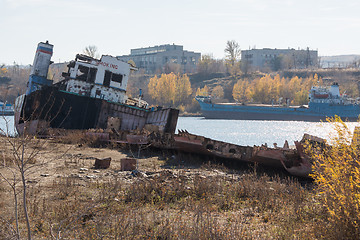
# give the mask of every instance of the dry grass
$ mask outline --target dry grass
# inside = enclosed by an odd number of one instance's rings
[[[91,133],[98,133],[100,134],[105,132],[101,129],[94,130],[96,129],[89,130],[83,131],[85,130],[75,130],[53,129],[49,129],[47,133],[49,135],[54,137],[53,141],[56,142],[68,144],[87,145],[87,146],[96,147],[103,146],[104,144],[101,140],[101,138]]]
[[[165,161],[154,158],[143,158],[139,163],[140,174],[118,171],[118,166],[112,165],[111,169],[104,170],[95,178],[78,177],[77,171],[83,167],[89,168],[93,159],[89,149],[77,146],[77,152],[68,152],[61,161],[55,162],[58,176],[47,182],[38,178],[36,182],[29,182],[27,195],[33,239],[190,239],[336,239],[330,232],[326,209],[319,198],[317,187],[311,182],[300,183],[298,179],[273,175],[254,169],[230,170],[223,166],[211,164],[201,164],[201,158],[196,161],[186,154],[174,159],[164,154]],[[11,227],[15,225],[12,210],[11,193],[4,182],[0,182],[0,207],[1,211],[0,220],[0,239],[10,239],[14,237]],[[53,140],[47,145],[61,153],[60,144]],[[20,229],[24,228],[24,215],[20,208]],[[91,153],[108,154],[105,149],[93,149]]]
[[[30,215],[32,220],[33,234],[35,238],[48,238],[52,235],[61,237],[65,239],[231,239],[235,238],[252,239],[305,239],[316,238],[315,223],[314,219],[318,219],[319,210],[312,197],[312,192],[301,186],[296,180],[288,179],[271,178],[265,175],[258,176],[253,173],[225,175],[215,169],[211,174],[202,175],[201,171],[194,173],[181,170],[179,171],[165,170],[148,173],[147,177],[131,177],[132,182],[124,185],[124,179],[114,178],[109,181],[86,181],[76,178],[68,177],[56,179],[51,186],[43,187],[35,186],[29,189],[29,195]]]

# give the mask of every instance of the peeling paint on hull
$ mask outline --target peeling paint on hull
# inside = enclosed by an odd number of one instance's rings
[[[34,92],[25,97],[22,107],[16,107],[21,111],[16,112],[15,125],[17,130],[21,135],[24,131],[24,127],[28,126],[27,132],[32,134],[46,130],[49,127],[53,128],[76,129],[107,128],[109,117],[118,118],[120,122],[117,130],[125,131],[129,130],[142,129],[147,124],[157,125],[162,131],[167,132],[174,133],[176,128],[177,120],[179,111],[176,109],[164,109],[153,111],[123,104],[109,102],[101,99],[78,95],[60,91],[55,87],[45,87],[42,89]],[[44,122],[40,126],[39,122]]]

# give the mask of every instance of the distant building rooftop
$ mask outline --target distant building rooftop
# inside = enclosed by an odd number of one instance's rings
[[[131,50],[129,55],[118,56],[117,58],[122,60],[127,61],[131,60],[135,62],[136,67],[144,69],[149,73],[153,73],[160,72],[158,73],[166,72],[167,69],[172,68],[180,68],[180,72],[188,73],[196,71],[196,66],[202,54],[196,52],[183,50],[183,45],[167,44],[163,45],[157,45],[152,47],[148,47],[132,49]]]
[[[295,50],[294,48],[282,49],[278,49],[265,48],[261,49],[242,50],[241,55],[242,67],[244,71],[253,70],[265,70],[267,69],[276,71],[282,69],[299,69],[318,66],[318,51],[316,50],[303,49]]]

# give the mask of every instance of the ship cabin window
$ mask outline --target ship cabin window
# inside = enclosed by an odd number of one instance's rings
[[[119,74],[117,74],[113,73],[112,76],[112,80],[111,78],[112,81],[120,83],[121,86],[122,83],[123,75]]]
[[[96,82],[95,81],[97,70],[97,68],[91,68],[90,67],[88,76],[87,78],[87,82],[92,83]]]
[[[111,72],[106,70],[105,73],[105,75],[103,85],[107,87],[111,86],[110,85],[110,82],[112,73]]]
[[[77,77],[75,77],[79,80],[85,81],[90,83],[94,83],[95,82],[96,72],[97,74],[97,69],[95,68],[91,68],[81,65],[78,66],[78,70]]]
[[[119,74],[116,74],[109,71],[105,71],[105,75],[103,85],[109,87],[110,85],[110,81],[116,82],[121,84],[122,83],[123,75]]]

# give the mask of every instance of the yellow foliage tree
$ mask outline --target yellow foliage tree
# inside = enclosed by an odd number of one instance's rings
[[[159,104],[168,104],[177,105],[181,103],[187,99],[192,93],[191,84],[189,78],[186,74],[184,75],[171,73],[169,74],[162,74],[159,78],[155,75],[154,77],[150,79],[148,86],[150,96]]]
[[[272,76],[268,74],[264,76],[256,79],[255,79],[250,83],[241,80],[237,82],[234,86],[233,91],[233,96],[236,101],[247,101],[252,99],[256,102],[263,103],[275,103],[282,98],[283,100],[290,99],[292,104],[298,105],[307,104],[308,102],[308,93],[311,87],[315,85],[322,85],[322,80],[316,73],[314,76],[303,79],[295,76],[290,79],[281,78],[278,74],[272,77]],[[284,101],[281,103],[285,103]]]
[[[243,80],[238,80],[238,82],[234,85],[233,90],[233,97],[236,101],[241,102],[247,102],[251,100],[252,96],[253,93],[249,83],[247,81]]]
[[[192,94],[192,90],[191,85],[189,78],[186,74],[180,76],[180,74],[177,74],[175,78],[175,92],[173,100],[173,103],[177,105],[182,103],[183,102]]]
[[[253,87],[254,85],[254,90],[253,97],[254,101],[262,103],[266,103],[270,102],[273,96],[270,95],[272,82],[272,79],[270,75],[266,75],[266,76],[256,79],[252,82]]]
[[[360,150],[359,146],[360,140],[358,131],[352,134],[345,123],[337,115],[333,118],[327,120],[333,124],[335,130],[335,134],[331,140],[331,147],[315,146],[308,143],[307,152],[313,160],[313,172],[312,177],[315,179],[318,196],[320,201],[323,205],[328,213],[327,220],[332,228],[329,231],[333,239],[357,239],[360,235]]]
[[[209,96],[209,91],[210,91],[207,85],[206,85],[202,88],[198,88],[196,92],[196,96]]]
[[[0,76],[4,76],[7,72],[7,68],[3,67],[0,67]]]

